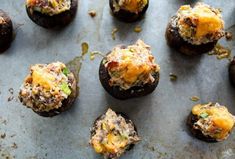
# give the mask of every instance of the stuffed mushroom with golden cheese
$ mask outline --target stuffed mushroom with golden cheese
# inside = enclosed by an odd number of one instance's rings
[[[135,44],[128,46],[117,46],[109,53],[103,59],[100,64],[99,75],[100,80],[102,85],[107,92],[114,97],[118,99],[126,99],[130,98],[143,96],[148,94],[154,91],[158,84],[159,80],[159,75],[160,67],[155,63],[155,59],[150,50],[150,46],[146,44],[143,41],[139,40]]]
[[[13,33],[13,27],[12,22],[9,16],[2,10],[0,10],[0,53],[3,52],[9,48],[12,41]]]
[[[193,107],[191,112],[188,118],[187,123],[188,126],[193,135],[199,139],[209,142],[216,142],[226,140],[229,135],[234,127],[235,117],[230,113],[226,107],[219,104],[207,103],[209,104],[198,104]]]
[[[71,107],[77,96],[77,83],[74,74],[70,72],[66,65],[60,62],[56,62],[48,64],[36,64],[30,67],[30,73],[25,79],[20,89],[19,96],[20,101],[26,106],[30,108],[39,115],[47,117],[51,117],[59,114],[65,111]]]
[[[26,9],[27,13],[31,20],[35,22],[37,24],[45,28],[61,27],[66,25],[70,23],[72,21],[76,14],[77,8],[77,0],[26,0]]]
[[[133,22],[139,20],[145,13],[147,9],[149,4],[149,0],[109,0],[110,7],[114,16],[123,21],[128,22]]]
[[[128,150],[130,150],[140,139],[137,133],[135,126],[132,121],[122,114],[118,113],[115,112],[110,109],[108,109],[106,113],[102,115],[98,118],[95,121],[91,131],[91,135],[90,144],[98,154],[103,154],[105,158],[114,159],[118,158],[124,153]]]
[[[225,32],[224,31],[224,21],[222,20],[221,11],[210,6],[202,3],[197,3],[193,8],[189,5],[185,5],[181,6],[176,15],[172,17],[167,27],[166,32],[166,38],[169,45],[177,50],[182,53],[189,55],[193,55],[205,53],[212,50],[215,46],[217,42],[220,38],[224,36]]]

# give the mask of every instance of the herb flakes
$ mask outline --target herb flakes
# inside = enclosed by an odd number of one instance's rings
[[[189,99],[192,101],[196,102],[200,100],[201,99],[197,96],[193,96]]]
[[[209,115],[205,112],[203,113],[202,114],[201,112],[200,117],[204,119],[208,117]]]
[[[68,68],[66,67],[65,67],[62,72],[63,72],[63,73],[66,77],[70,72]]]
[[[117,28],[113,28],[111,33],[113,41],[114,40],[116,39],[116,34],[118,31],[118,29]]]
[[[60,87],[60,88],[66,95],[70,95],[71,93],[71,91],[67,83],[62,83]]]

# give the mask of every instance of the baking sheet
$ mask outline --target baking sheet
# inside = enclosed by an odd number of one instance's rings
[[[102,159],[100,155],[95,154],[93,150],[88,144],[90,134],[89,130],[94,120],[109,107],[117,111],[124,112],[133,120],[137,127],[142,140],[134,149],[124,155],[121,159],[187,159],[191,158],[214,159],[235,159],[235,136],[234,132],[225,142],[210,144],[200,141],[190,136],[187,131],[185,124],[185,120],[192,106],[197,103],[204,103],[209,101],[218,102],[227,106],[231,112],[235,115],[235,89],[229,84],[227,70],[228,60],[218,60],[213,56],[204,55],[197,57],[186,57],[169,48],[166,44],[164,33],[169,18],[176,12],[180,5],[188,3],[192,4],[197,1],[169,0],[150,0],[150,5],[145,18],[137,23],[127,24],[118,21],[111,16],[107,0],[80,0],[76,19],[67,27],[62,30],[46,30],[33,23],[26,14],[24,6],[24,0],[1,0],[0,7],[8,13],[14,22],[16,35],[11,47],[8,51],[0,55],[0,130],[1,137],[0,142],[0,158],[35,159]],[[58,116],[51,118],[44,118],[39,116],[20,104],[17,98],[19,88],[28,71],[29,65],[37,63],[46,63],[59,60],[66,63],[80,54],[80,46],[82,42],[88,42],[91,50],[98,50],[106,53],[117,44],[130,44],[141,38],[148,44],[152,46],[152,50],[161,68],[159,85],[153,93],[145,97],[123,101],[117,100],[108,95],[101,86],[98,77],[99,57],[91,62],[87,56],[83,62],[80,74],[80,95],[72,109]],[[226,28],[231,27],[235,22],[235,0],[204,0],[208,4],[222,9]],[[168,79],[171,72],[178,76],[178,80],[173,83]],[[116,40],[112,40],[111,31],[115,26],[119,30],[116,35]],[[92,19],[87,12],[92,9],[96,10],[98,15]],[[140,26],[144,30],[138,34],[132,31],[136,26]],[[200,96],[200,102],[191,102],[190,96]],[[234,54],[234,41],[232,42]]]

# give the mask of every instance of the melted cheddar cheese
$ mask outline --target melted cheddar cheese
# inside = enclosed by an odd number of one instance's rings
[[[138,4],[137,0],[131,0],[127,1],[124,5],[124,6],[126,9],[127,10],[132,12],[136,12],[138,8]]]
[[[20,91],[19,97],[23,104],[27,106],[28,107],[30,107],[36,111],[50,111],[50,110],[58,108],[62,106],[62,101],[67,98],[71,93],[71,82],[68,78],[70,77],[70,79],[74,78],[73,74],[69,73],[68,70],[64,64],[60,62],[53,62],[55,63],[45,64],[39,64],[33,65],[30,69],[30,73],[25,79]],[[66,69],[66,73],[64,73],[65,68]]]
[[[193,13],[192,13],[198,21],[196,29],[196,35],[194,35],[198,38],[202,36],[204,36],[211,33],[218,31],[224,27],[223,25],[223,21],[221,20],[220,16],[217,16],[210,8],[200,5],[199,7],[195,7]]]
[[[194,106],[192,110],[192,114],[197,116],[200,118],[199,119],[196,123],[196,128],[200,128],[203,133],[203,134],[211,136],[212,138],[216,138],[218,140],[225,140],[231,131],[233,129],[235,120],[234,121],[234,116],[230,113],[229,112],[227,108],[218,104],[213,105],[213,104],[210,103],[208,104],[203,105],[199,104]]]
[[[134,128],[134,126],[132,122],[127,123],[125,119],[120,115],[118,115],[113,111],[111,109],[107,109],[109,110],[97,121],[95,126],[93,127],[93,131],[95,132],[90,141],[90,143],[93,147],[96,152],[102,154],[107,158],[111,158],[111,159],[120,157],[131,144],[134,144],[140,140]]]
[[[33,79],[32,83],[35,85],[40,85],[46,89],[49,90],[49,89],[53,88],[54,83],[53,82],[55,79],[55,77],[47,72],[43,72],[43,71],[39,69],[35,69],[32,74],[32,79]]]
[[[146,84],[147,83],[151,83],[155,80],[152,75],[160,70],[159,66],[155,63],[154,58],[151,54],[150,49],[150,47],[140,40],[139,39],[136,43],[136,44],[126,47],[128,48],[123,49],[119,47],[114,48],[111,53],[107,56],[107,58],[105,66],[108,70],[109,74],[111,78],[110,81],[110,85],[113,86],[118,86],[122,88],[123,89],[128,89],[133,86]]]
[[[50,16],[58,14],[65,11],[69,10],[71,6],[71,0],[27,0],[26,2],[26,6],[34,11],[36,11],[41,12],[41,13],[50,15]]]
[[[148,0],[119,0],[118,2],[115,0],[113,0],[113,4],[114,4],[115,11],[119,11],[121,9],[127,10],[127,11],[138,14],[139,11],[140,13],[147,4],[148,4]]]
[[[220,11],[217,9],[212,8],[209,6],[201,3],[197,3],[194,7],[195,8],[192,8],[188,5],[181,6],[179,10],[178,11],[178,22],[179,32],[182,37],[190,42],[195,44],[206,43],[209,41],[217,40],[222,36],[222,32],[224,28],[224,23],[221,17]]]

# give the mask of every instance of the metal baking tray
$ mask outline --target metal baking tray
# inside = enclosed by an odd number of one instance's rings
[[[123,155],[122,159],[219,159],[235,159],[235,136],[234,132],[225,142],[209,144],[193,138],[187,131],[185,120],[193,105],[197,103],[216,102],[227,106],[231,112],[235,115],[235,89],[229,84],[227,71],[228,59],[217,60],[215,56],[204,55],[195,57],[186,57],[169,48],[166,43],[164,34],[168,20],[178,9],[181,4],[195,4],[196,0],[150,0],[150,5],[144,19],[138,22],[129,24],[120,22],[110,15],[108,0],[80,0],[76,19],[67,27],[61,30],[46,30],[33,23],[28,17],[25,10],[24,0],[1,0],[0,8],[7,12],[13,20],[16,35],[10,49],[0,56],[0,135],[0,158],[33,159],[99,159],[103,157],[96,154],[88,143],[90,135],[89,131],[93,121],[109,107],[117,111],[127,114],[135,123],[142,141],[130,151]],[[141,39],[152,46],[152,51],[161,68],[160,77],[160,82],[156,90],[150,95],[140,98],[123,101],[117,100],[106,93],[99,82],[98,69],[101,58],[97,57],[94,61],[90,61],[88,55],[83,62],[80,74],[80,94],[72,109],[53,118],[44,118],[39,116],[23,106],[17,99],[19,88],[31,64],[40,63],[46,63],[59,60],[66,63],[80,54],[80,46],[82,42],[88,42],[91,50],[98,50],[105,53],[118,44],[133,44],[137,39]],[[204,2],[222,9],[226,28],[234,28],[235,20],[235,0],[205,0]],[[88,15],[88,11],[93,9],[97,11],[97,16],[93,19]],[[174,82],[170,81],[169,76],[171,72],[178,76],[178,80]],[[111,33],[113,28],[118,28],[116,35],[116,41],[112,39]],[[190,96],[199,96],[200,100],[196,103],[190,100]],[[137,33],[133,31],[136,26],[141,26],[143,32]],[[231,41],[232,50],[234,54],[234,41]]]

